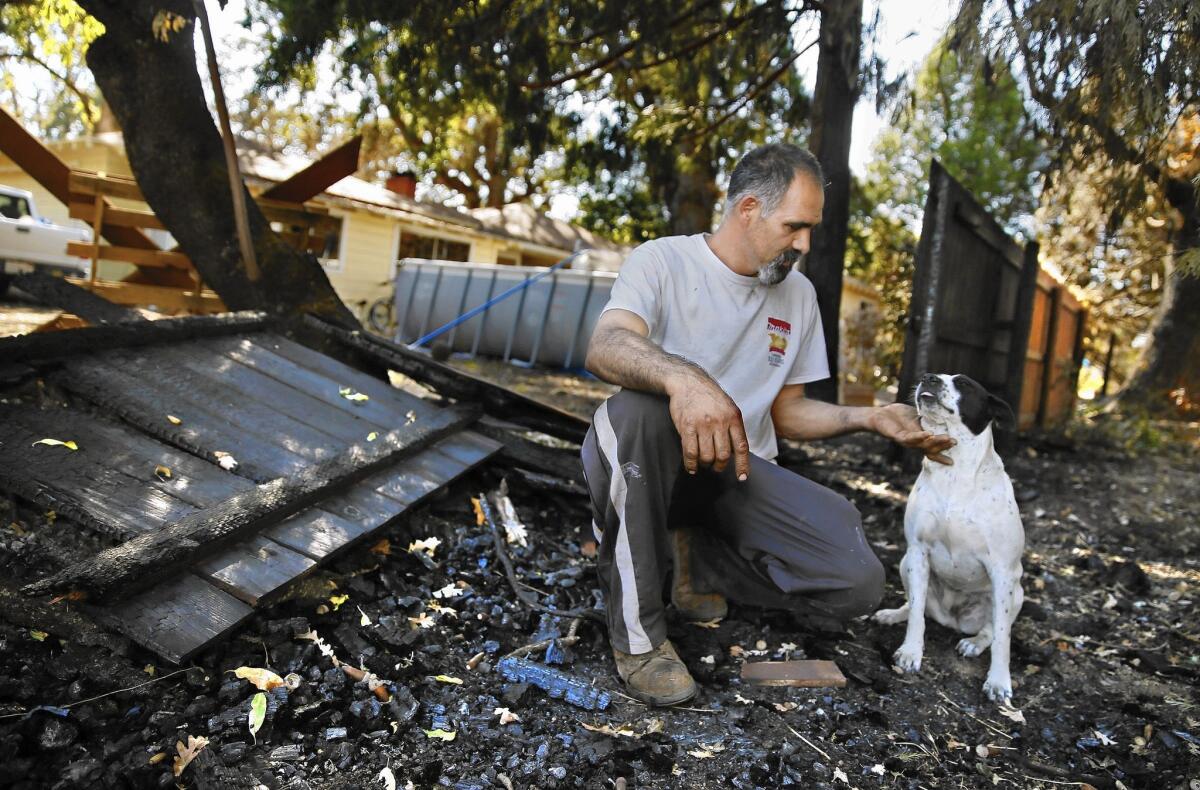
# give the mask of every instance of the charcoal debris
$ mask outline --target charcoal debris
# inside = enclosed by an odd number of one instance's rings
[[[587,710],[605,710],[611,702],[611,694],[595,688],[583,680],[568,675],[562,672],[526,659],[513,657],[505,657],[496,664],[496,671],[510,681],[530,684],[542,689],[555,699],[560,699]]]
[[[29,790],[44,787],[173,787],[176,743],[188,734],[212,741],[179,782],[189,787],[377,788],[381,769],[390,767],[399,787],[472,788],[701,788],[988,787],[1043,778],[1105,786],[1188,788],[1200,747],[1191,694],[1200,677],[1193,659],[1197,602],[1200,506],[1177,503],[1170,532],[1161,513],[1145,514],[1124,526],[1079,495],[1069,503],[1082,521],[1112,528],[1094,535],[1066,517],[1056,478],[1085,472],[1062,470],[1050,450],[1006,464],[1023,485],[1040,493],[1022,504],[1031,550],[1025,566],[1025,610],[1015,624],[1011,665],[1024,726],[1004,717],[978,693],[988,661],[959,657],[954,634],[931,624],[921,675],[897,676],[890,664],[904,631],[857,620],[843,634],[824,634],[780,612],[736,605],[716,628],[699,628],[668,614],[667,633],[702,685],[697,698],[676,708],[649,708],[622,697],[603,626],[584,619],[573,645],[564,645],[572,618],[532,612],[517,600],[485,527],[477,526],[469,497],[497,486],[499,473],[481,470],[389,532],[390,554],[351,552],[313,577],[312,594],[287,598],[252,615],[235,637],[194,658],[180,676],[123,640],[96,638],[70,655],[55,635],[41,642],[27,636],[41,622],[10,623],[0,611],[0,715],[20,714],[0,721],[0,786]],[[566,611],[602,607],[593,560],[581,548],[592,535],[586,501],[560,503],[573,495],[528,486],[510,474],[510,497],[528,531],[526,547],[507,544],[519,578],[540,603]],[[848,444],[805,447],[804,464],[856,504],[888,574],[887,607],[902,595],[895,569],[903,553],[902,515],[893,498],[864,494],[864,484],[887,478],[893,491],[904,490],[901,472]],[[846,688],[813,690],[749,685],[740,679],[743,663],[802,659],[835,660],[848,678]],[[249,703],[257,690],[230,672],[243,665],[300,677],[297,688],[271,690],[263,726],[253,738],[248,730]],[[1161,476],[1081,454],[1070,462],[1130,495]],[[385,700],[347,674],[344,665],[374,674],[388,691]],[[435,537],[442,541],[432,558],[404,550],[412,541]],[[78,704],[82,700],[150,681],[147,686]],[[6,546],[21,538],[5,532],[0,518],[0,539]],[[545,645],[512,659],[509,654],[544,640]],[[328,599],[349,596],[336,610]],[[462,594],[433,595],[452,586]]]

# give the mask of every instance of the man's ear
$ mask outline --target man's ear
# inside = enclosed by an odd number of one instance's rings
[[[1016,417],[1011,407],[1002,399],[988,392],[987,399],[987,403],[988,411],[993,421],[998,427],[1005,428],[1016,428]]]
[[[743,221],[748,222],[758,216],[761,206],[761,201],[753,195],[745,195],[739,202],[736,208],[736,213]]]

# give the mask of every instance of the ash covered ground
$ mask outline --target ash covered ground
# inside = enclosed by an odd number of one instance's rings
[[[1200,788],[1200,622],[1200,509],[1197,460],[1180,455],[1132,457],[1108,449],[1060,444],[1023,444],[1008,459],[1026,527],[1025,607],[1014,628],[1012,669],[1022,723],[1002,714],[980,691],[988,659],[963,659],[953,650],[959,636],[931,622],[921,675],[899,676],[890,666],[903,629],[853,621],[844,634],[815,633],[783,613],[737,607],[715,628],[674,621],[670,634],[702,688],[698,697],[680,708],[654,709],[622,697],[602,628],[585,619],[558,669],[613,697],[606,711],[585,711],[524,684],[507,682],[494,668],[503,654],[570,625],[524,608],[501,569],[488,528],[479,526],[469,498],[506,478],[530,545],[509,549],[523,588],[555,608],[594,607],[596,578],[584,544],[590,532],[586,498],[533,486],[499,462],[460,481],[376,543],[321,571],[181,671],[87,621],[68,600],[51,605],[20,598],[15,588],[92,549],[67,522],[10,502],[0,536],[0,787],[156,787],[383,788],[393,776],[397,786],[472,788],[754,787],[855,788],[1059,787]],[[887,459],[884,445],[863,437],[787,449],[783,462],[854,500],[889,574],[886,606],[902,599],[897,567],[903,550],[902,513],[913,475]],[[739,680],[743,661],[787,658],[833,659],[849,679],[845,689],[814,690],[747,686]],[[257,688],[231,673],[240,666],[297,674],[299,685],[270,691],[263,726],[253,737],[247,726]],[[178,778],[173,774],[178,742],[205,737],[210,742]],[[376,674],[388,690],[378,694],[337,667],[333,659]],[[438,538],[431,556],[410,543]]]

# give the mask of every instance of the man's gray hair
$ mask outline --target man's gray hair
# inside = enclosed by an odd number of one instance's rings
[[[728,217],[741,200],[749,195],[757,198],[761,204],[761,216],[766,217],[778,207],[798,171],[810,176],[817,184],[823,186],[824,180],[820,163],[809,150],[787,142],[761,146],[746,154],[735,167],[730,179],[723,215]]]

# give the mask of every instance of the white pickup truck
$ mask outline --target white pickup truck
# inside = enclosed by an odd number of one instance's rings
[[[68,255],[66,251],[69,242],[90,242],[92,238],[91,229],[84,227],[72,227],[54,224],[37,213],[33,195],[29,191],[0,185],[0,293],[7,282],[8,276],[40,269],[62,274],[89,276],[90,260]]]

